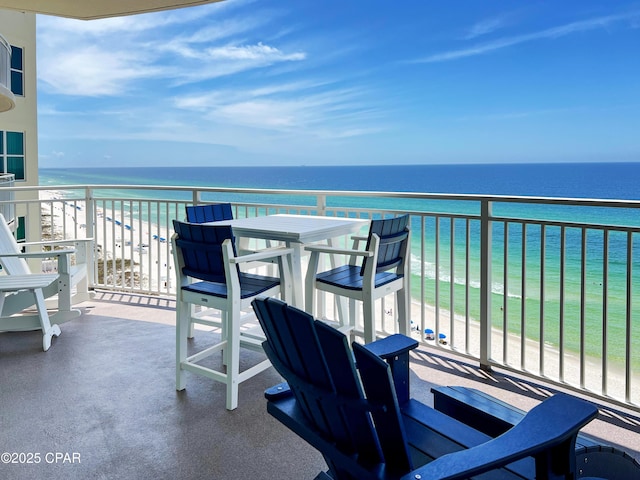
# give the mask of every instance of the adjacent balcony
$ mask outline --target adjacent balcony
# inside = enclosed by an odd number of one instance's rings
[[[8,450],[79,453],[82,464],[23,466],[16,478],[32,478],[41,474],[80,479],[100,472],[106,478],[245,478],[313,478],[324,466],[319,455],[266,415],[262,391],[280,380],[273,368],[242,385],[238,410],[225,412],[223,388],[203,378],[193,378],[185,392],[174,391],[174,276],[170,242],[172,218],[183,219],[185,205],[218,201],[232,202],[236,218],[282,213],[370,218],[407,213],[411,214],[412,295],[412,335],[422,343],[413,360],[413,394],[429,404],[431,385],[464,385],[479,389],[527,410],[551,392],[561,389],[593,400],[601,406],[601,418],[588,427],[589,433],[640,458],[640,328],[634,303],[640,292],[640,279],[634,268],[640,245],[639,202],[601,200],[404,193],[254,190],[99,185],[47,187],[10,187],[9,191],[36,191],[32,200],[0,200],[0,208],[10,204],[17,218],[42,218],[38,233],[27,230],[27,241],[43,238],[95,238],[92,281],[96,299],[79,305],[84,315],[61,326],[62,334],[47,353],[42,353],[39,336],[26,333],[1,333],[3,427],[9,424]],[[395,331],[393,298],[379,302],[380,337]],[[332,298],[326,297],[318,315],[331,321],[338,315]],[[251,353],[248,362],[261,354]]]
[[[0,112],[9,111],[15,107],[15,97],[11,89],[11,47],[2,35],[0,35]]]

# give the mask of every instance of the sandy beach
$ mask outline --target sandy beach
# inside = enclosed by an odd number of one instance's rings
[[[174,291],[171,275],[165,273],[173,271],[173,259],[170,249],[170,232],[144,221],[133,222],[110,209],[97,208],[93,235],[96,240],[96,251],[100,259],[108,268],[103,280],[110,284],[116,274],[109,265],[125,265],[126,285],[135,284],[136,289],[152,292],[163,291],[169,293]],[[87,232],[87,214],[83,201],[75,205],[72,200],[64,200],[64,192],[52,191],[42,191],[39,196],[43,200],[52,200],[52,210],[43,207],[43,214],[54,213],[53,223],[57,231],[52,233],[54,237],[67,238],[90,236]],[[126,263],[129,258],[133,263]]]

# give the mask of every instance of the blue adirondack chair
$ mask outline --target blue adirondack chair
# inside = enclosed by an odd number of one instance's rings
[[[375,301],[392,293],[396,294],[398,333],[409,335],[409,262],[407,256],[407,249],[409,240],[408,215],[398,217],[371,221],[370,229],[364,250],[358,249],[361,238],[355,237],[353,249],[345,250],[320,245],[305,247],[311,253],[306,280],[306,289],[305,310],[315,316],[315,311],[317,291],[324,291],[349,299],[349,308],[348,321],[341,320],[341,331],[362,334],[366,343],[374,341],[376,337]],[[350,256],[349,263],[317,274],[320,253],[331,254],[345,254]],[[356,301],[362,301],[364,332],[355,332]]]
[[[243,310],[250,309],[252,300],[259,296],[281,295],[284,299],[288,299],[291,291],[290,279],[287,256],[291,253],[291,249],[281,248],[268,249],[253,254],[237,256],[231,227],[179,222],[173,220],[175,232],[171,240],[175,259],[177,278],[176,333],[176,389],[183,390],[186,386],[185,370],[196,373],[226,384],[227,391],[226,406],[229,410],[236,409],[238,402],[238,384],[269,367],[268,359],[240,373],[239,363],[240,347],[261,351],[260,339],[241,330]],[[192,319],[191,314],[191,305],[199,305],[221,311],[221,333],[218,343],[191,356],[187,356],[187,340]],[[276,258],[281,276],[273,277],[241,272],[239,265]],[[223,352],[223,367],[219,370],[200,364],[201,361],[218,352]]]
[[[430,479],[502,478],[573,479],[576,471],[574,448],[578,430],[597,415],[597,408],[590,403],[565,394],[558,394],[549,398],[533,409],[515,427],[494,439],[413,399],[409,395],[409,351],[417,346],[417,341],[399,334],[365,345],[352,343],[352,351],[344,334],[304,312],[275,299],[257,299],[252,303],[267,338],[263,345],[266,355],[287,382],[266,391],[268,412],[322,453],[329,469],[315,478],[344,479]]]

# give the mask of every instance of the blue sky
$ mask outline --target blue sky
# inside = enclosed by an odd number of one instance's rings
[[[583,161],[640,161],[640,3],[635,1],[449,1],[423,0],[391,1],[229,0],[219,3],[173,11],[87,22],[43,16],[37,18],[39,156],[41,167],[102,166],[422,164]]]

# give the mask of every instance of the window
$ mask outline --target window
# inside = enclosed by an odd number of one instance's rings
[[[11,46],[11,90],[15,95],[24,96],[24,82],[23,59],[23,49],[15,46]]]
[[[0,156],[2,167],[1,173],[13,173],[16,180],[25,180],[26,176],[26,165],[25,161],[24,132],[4,132],[0,131]]]
[[[18,242],[24,242],[26,238],[26,232],[25,217],[21,216],[22,217],[18,217],[18,221],[16,230],[14,234],[15,237]]]

